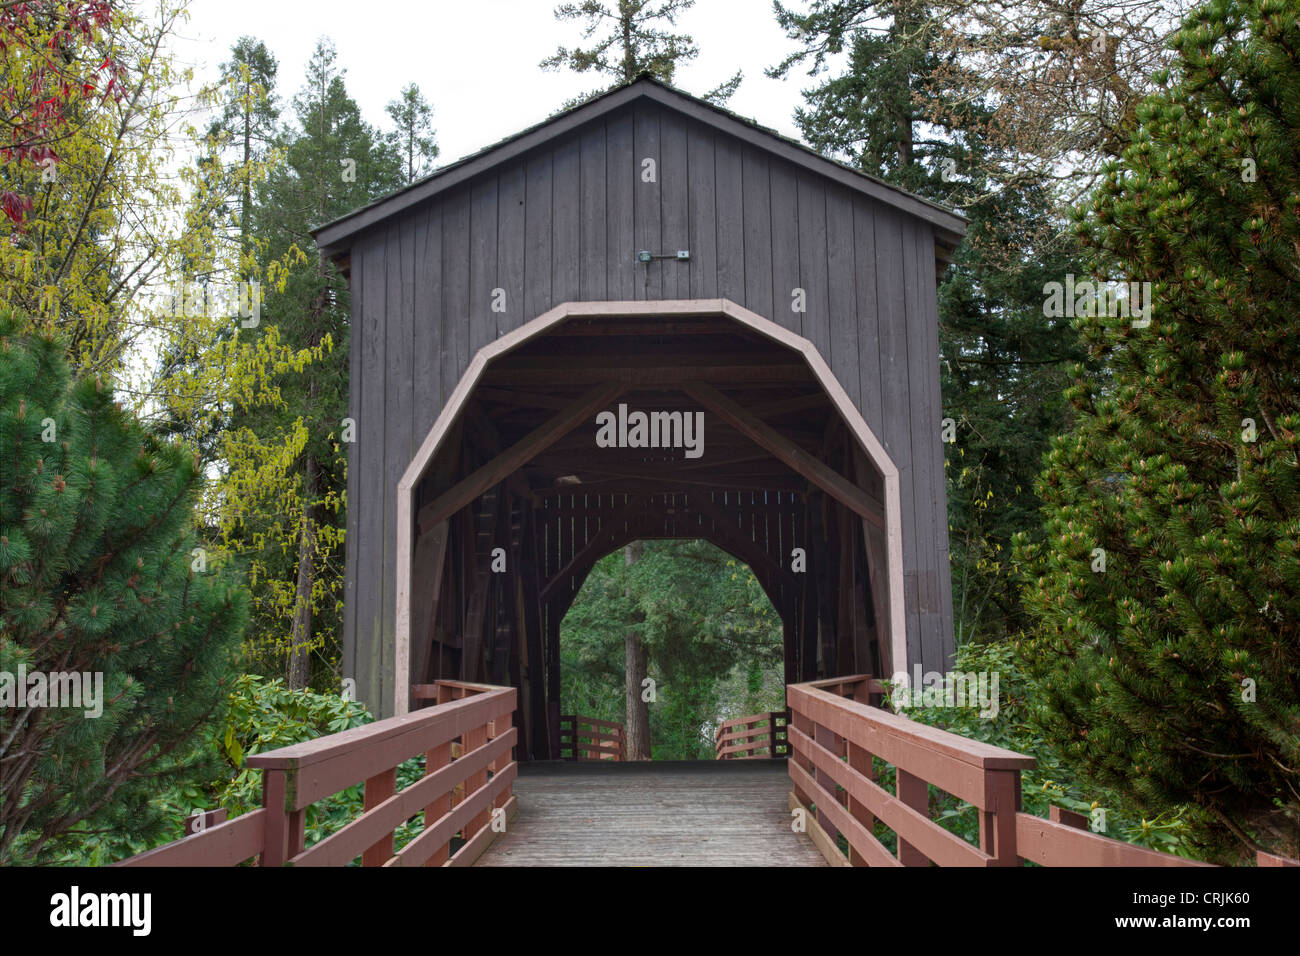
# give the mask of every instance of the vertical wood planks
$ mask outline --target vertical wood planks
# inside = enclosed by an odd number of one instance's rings
[[[344,678],[357,679],[357,687],[363,686],[357,678],[358,661],[357,592],[358,569],[357,543],[362,537],[358,503],[359,499],[360,445],[355,432],[361,417],[361,401],[364,391],[362,376],[362,345],[361,322],[365,311],[362,307],[362,274],[364,270],[364,247],[357,247],[352,254],[352,274],[350,291],[349,354],[350,393],[348,414],[353,424],[353,441],[347,444],[346,528],[345,571],[341,670]]]
[[[715,140],[715,179],[714,196],[716,223],[717,295],[742,303],[745,298],[745,265],[744,204],[742,170],[742,152],[738,144],[725,138]]]
[[[441,341],[442,294],[441,259],[441,204],[433,203],[426,211],[423,224],[417,230],[414,345],[413,371],[414,375],[414,441],[417,448],[433,425],[442,406],[440,345]]]
[[[609,118],[606,125],[607,149],[606,192],[607,200],[605,229],[606,238],[607,292],[609,298],[624,301],[633,300],[643,295],[638,290],[643,266],[635,261],[634,211],[635,191],[640,185],[640,164],[633,151],[634,141],[633,118],[629,113]]]
[[[552,302],[551,284],[552,280],[551,236],[553,207],[551,154],[546,152],[529,160],[526,166],[525,209],[525,253],[524,260],[522,310],[507,312],[510,330],[547,310]]]
[[[858,310],[856,296],[855,227],[852,197],[841,188],[828,186],[826,197],[826,240],[828,279],[828,307],[830,350],[825,356],[833,372],[856,407],[862,408],[861,384],[857,366],[859,354],[858,331]]]
[[[551,232],[551,265],[552,271],[551,296],[544,308],[550,308],[563,302],[581,299],[580,270],[580,212],[581,194],[580,141],[573,138],[556,146],[553,158]]]
[[[585,300],[603,300],[608,298],[606,257],[607,253],[606,217],[607,201],[605,185],[607,164],[605,128],[602,122],[583,134],[580,141],[580,230],[579,275],[580,297]]]
[[[907,356],[910,406],[912,478],[915,520],[915,562],[911,567],[915,574],[916,600],[915,606],[921,643],[921,661],[941,661],[942,641],[938,633],[937,594],[938,535],[941,527],[946,531],[946,516],[936,515],[933,510],[936,480],[932,450],[938,439],[939,417],[931,399],[927,381],[929,369],[937,369],[938,355],[930,353],[929,316],[923,300],[933,294],[923,287],[920,261],[921,229],[911,222],[905,222],[903,254],[908,349]]]
[[[444,403],[458,382],[469,360],[470,266],[470,197],[467,191],[458,191],[447,198],[442,215],[442,338],[440,346],[442,355],[442,390]]]
[[[634,245],[636,251],[647,250],[654,254],[664,252],[660,245],[661,227],[661,193],[665,178],[660,145],[659,112],[645,105],[634,112],[634,159],[636,171],[634,198]],[[675,263],[670,260],[655,260],[649,263],[637,263],[633,297],[639,299],[662,299],[665,270],[675,270]],[[643,165],[647,159],[653,162],[654,180],[650,182],[644,181],[648,173]]]
[[[772,312],[769,317],[776,323],[793,332],[802,334],[802,315],[792,309],[793,290],[801,286],[799,269],[800,251],[800,236],[797,182],[793,169],[783,162],[773,161],[769,167],[769,187],[770,197]]]
[[[876,275],[880,310],[880,368],[883,402],[883,433],[879,436],[899,470],[903,543],[903,565],[905,592],[908,660],[922,661],[919,621],[917,614],[916,576],[918,537],[914,493],[914,472],[912,458],[912,410],[909,382],[909,348],[904,269],[907,234],[904,219],[877,209],[875,217]]]
[[[686,128],[681,121],[668,114],[660,114],[660,205],[661,213],[659,247],[666,252],[690,250],[688,136]],[[663,298],[690,298],[691,266],[689,262],[665,262],[663,277]]]
[[[412,435],[414,390],[413,385],[415,221],[410,215],[390,223],[386,238],[388,300],[385,318],[385,437],[383,461],[384,543],[381,548],[384,568],[385,589],[381,597],[382,633],[387,636],[395,634],[395,592],[397,569],[396,542],[396,487],[409,462],[413,449]],[[395,672],[402,663],[394,658],[393,663],[384,667],[381,691],[384,699],[392,699],[394,688],[410,684],[408,659],[406,673]],[[389,682],[390,671],[396,684]]]
[[[691,262],[690,271],[690,296],[698,298],[716,298],[718,288],[716,214],[714,194],[715,172],[714,142],[711,132],[692,123],[688,140],[689,216]]]
[[[742,156],[743,226],[745,260],[744,265],[744,296],[742,304],[761,315],[771,317],[773,313],[773,293],[772,289],[773,229],[769,172],[769,159],[748,149]]]
[[[503,281],[501,273],[508,270],[512,255],[515,262],[521,262],[522,237],[513,229],[500,230],[499,221],[506,212],[500,208],[502,199],[511,204],[511,188],[521,189],[517,169],[504,171],[500,177],[488,177],[472,185],[470,192],[469,260],[467,329],[469,344],[468,353],[471,357],[484,345],[494,340],[497,334],[497,324],[504,321],[505,316],[494,312],[495,289],[504,288],[507,311],[513,306],[518,312],[523,282],[512,284]]]
[[[362,382],[361,407],[356,429],[359,465],[356,496],[351,506],[358,508],[359,532],[354,546],[358,549],[357,568],[365,571],[359,576],[356,590],[358,651],[356,665],[357,692],[361,699],[390,706],[391,699],[382,697],[383,658],[387,644],[382,638],[382,604],[386,582],[383,575],[383,536],[385,497],[383,468],[385,443],[384,382],[386,375],[385,337],[386,265],[383,233],[377,231],[364,246],[363,307],[360,342]]]
[[[826,183],[805,173],[800,173],[797,177],[800,285],[806,292],[806,311],[801,315],[802,335],[814,345],[824,360],[830,363],[830,335],[829,288],[826,224]]]

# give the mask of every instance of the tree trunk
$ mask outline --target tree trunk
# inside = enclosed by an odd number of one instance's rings
[[[625,710],[626,760],[649,760],[651,756],[650,743],[648,702],[642,699],[642,681],[646,678],[648,666],[647,653],[637,630],[630,630],[625,637]],[[640,559],[644,545],[639,541],[626,545],[624,553],[625,565],[630,567]],[[630,587],[625,594],[631,595]]]
[[[291,646],[288,679],[288,688],[296,690],[306,689],[310,680],[310,649],[312,622],[312,587],[314,579],[314,559],[316,547],[316,529],[311,514],[311,508],[316,496],[317,465],[314,456],[308,454],[306,466],[302,521],[299,542],[298,567],[294,614],[291,631]]]

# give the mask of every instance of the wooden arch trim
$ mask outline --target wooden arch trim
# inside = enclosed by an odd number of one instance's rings
[[[906,670],[907,662],[901,520],[901,489],[898,469],[811,341],[728,299],[704,299],[565,302],[553,308],[478,350],[397,485],[394,715],[409,713],[410,624],[411,584],[413,561],[415,488],[492,360],[572,318],[625,318],[664,316],[727,317],[802,355],[818,384],[823,388],[871,464],[883,476],[885,520],[889,642],[893,671]]]

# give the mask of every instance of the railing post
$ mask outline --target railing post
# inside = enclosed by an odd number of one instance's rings
[[[468,755],[488,742],[488,728],[485,724],[466,731],[463,737],[463,754]],[[464,799],[468,800],[487,783],[487,772],[486,768],[469,776],[465,783]],[[490,822],[490,810],[485,810],[474,816],[466,825],[462,837],[468,841],[471,837]]]
[[[812,737],[814,730],[813,721],[805,714],[791,710],[791,725],[807,736]],[[814,770],[814,765],[810,757],[804,757],[801,761],[792,746],[790,759],[799,767],[811,774]],[[806,809],[812,801],[809,794],[803,791],[792,778],[792,785],[797,798]]]
[[[451,764],[451,742],[446,742],[426,752],[426,766],[425,777]],[[452,809],[452,795],[449,791],[437,797],[431,804],[426,806],[424,813],[424,830],[428,829],[439,819]],[[424,865],[430,867],[441,866],[449,858],[449,844],[443,843],[430,857]]]
[[[393,796],[396,791],[396,768],[391,768],[366,779],[363,800],[363,812],[371,810],[387,799]],[[386,836],[377,841],[362,853],[362,867],[372,867],[381,866],[393,856],[394,846],[393,834],[391,830]]]
[[[494,776],[498,773],[503,765],[508,765],[513,759],[513,753],[507,752],[497,759],[492,761],[488,768]],[[507,785],[494,799],[493,804],[494,808],[504,807],[511,797],[512,788]],[[495,721],[488,724],[488,740],[492,740],[499,736]]]
[[[995,866],[1019,866],[1020,862],[1016,848],[1016,814],[1020,807],[1021,785],[1019,770],[990,770],[985,772],[985,809],[980,816],[980,848],[995,860]]]
[[[304,811],[289,809],[290,774],[296,775],[296,770],[266,769],[263,773],[263,805],[266,810],[264,829],[264,844],[260,866],[281,866],[301,852],[305,841],[305,822]]]
[[[842,739],[827,727],[814,723],[813,741],[838,758],[843,756]],[[819,807],[816,812],[817,821],[833,841],[837,841],[841,833]],[[837,784],[829,774],[819,768],[814,770],[814,778],[819,785],[832,795],[836,793]]]
[[[928,787],[926,781],[900,768],[896,768],[896,795],[905,805],[929,818],[928,800]],[[900,837],[897,841],[897,859],[905,866],[929,866],[929,860],[923,853]]]
[[[876,780],[872,753],[849,740],[848,745],[848,765],[872,781]],[[850,796],[848,803],[849,812],[870,833],[874,834],[875,817],[865,805]],[[855,848],[850,844],[849,851],[849,861],[856,866],[866,866],[866,862]]]

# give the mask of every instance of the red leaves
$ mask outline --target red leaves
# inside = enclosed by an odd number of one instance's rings
[[[45,37],[39,25],[57,5],[35,1],[0,7],[0,50],[28,52],[33,65],[24,83],[0,88],[0,102],[4,107],[8,143],[0,147],[0,160],[11,162],[42,164],[57,157],[46,143],[57,138],[69,124],[69,110],[75,100],[88,100],[94,97],[121,99],[126,67],[107,55],[93,68],[81,58],[86,48],[96,41],[96,31],[111,24],[115,0],[90,0],[68,3],[63,9],[64,21]],[[33,206],[32,199],[10,190],[0,193],[0,211],[13,223],[21,225]],[[100,74],[106,74],[107,81],[100,95]]]
[[[6,217],[16,224],[21,224],[33,207],[33,200],[27,196],[21,196],[14,192],[6,190],[0,193],[0,209]]]

